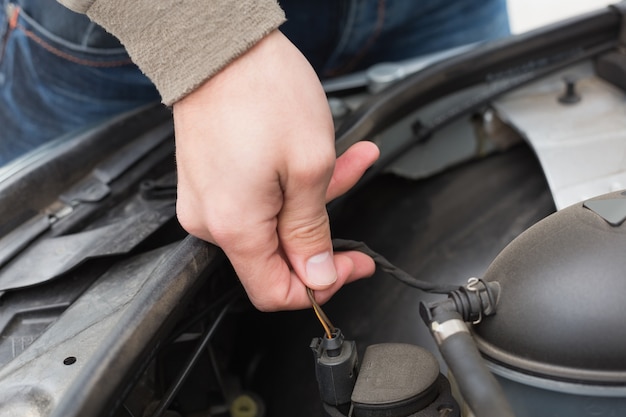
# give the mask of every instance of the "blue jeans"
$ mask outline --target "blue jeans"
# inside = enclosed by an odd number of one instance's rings
[[[117,39],[89,21],[86,16],[73,13],[53,0],[19,0],[15,2],[0,0],[3,4],[0,13],[0,166],[45,142],[69,132],[147,103],[159,100],[159,95],[152,83],[134,65]]]
[[[85,17],[65,9],[54,0],[0,0],[2,7],[0,11],[0,165],[56,137],[145,104],[159,100],[158,93],[152,84],[131,61],[117,40]],[[510,33],[505,0],[280,0],[289,20],[280,29],[304,52],[322,79],[365,68],[377,62],[404,59],[467,43],[504,36]]]
[[[506,0],[320,0],[316,1],[290,0],[278,0],[286,13],[288,21],[280,28],[298,47],[312,64],[321,78],[328,78],[364,69],[379,62],[403,60],[466,44],[503,37],[510,34]]]

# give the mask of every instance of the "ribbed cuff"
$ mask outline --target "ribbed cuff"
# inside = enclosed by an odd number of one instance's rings
[[[91,19],[119,38],[133,60],[152,81],[160,92],[164,104],[171,105],[192,91],[281,25],[286,19],[276,0],[213,0],[200,2],[196,0],[134,0],[130,1],[110,0],[96,0],[84,10]]]

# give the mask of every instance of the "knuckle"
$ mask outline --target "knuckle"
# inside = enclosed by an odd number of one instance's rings
[[[299,222],[296,224],[291,224],[283,225],[279,229],[279,233],[286,241],[295,242],[304,242],[308,245],[326,245],[327,234],[325,232],[329,227],[329,219],[325,212],[304,221]],[[324,231],[323,234],[319,231]]]
[[[290,168],[289,176],[300,184],[309,184],[313,185],[325,180],[329,179],[333,171],[335,163],[335,158],[334,153],[329,154],[323,153],[314,153],[303,156],[299,162]]]

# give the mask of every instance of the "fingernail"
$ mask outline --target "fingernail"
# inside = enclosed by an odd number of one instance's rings
[[[306,271],[309,282],[316,285],[325,286],[333,284],[337,279],[337,274],[335,269],[333,257],[330,252],[326,252],[313,256],[306,261]]]

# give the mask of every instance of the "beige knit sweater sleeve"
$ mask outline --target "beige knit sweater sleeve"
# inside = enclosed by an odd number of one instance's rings
[[[275,0],[63,0],[57,0],[74,11],[87,14],[90,18],[120,39],[133,60],[157,87],[165,104],[170,105],[188,94],[283,23],[285,16]]]

